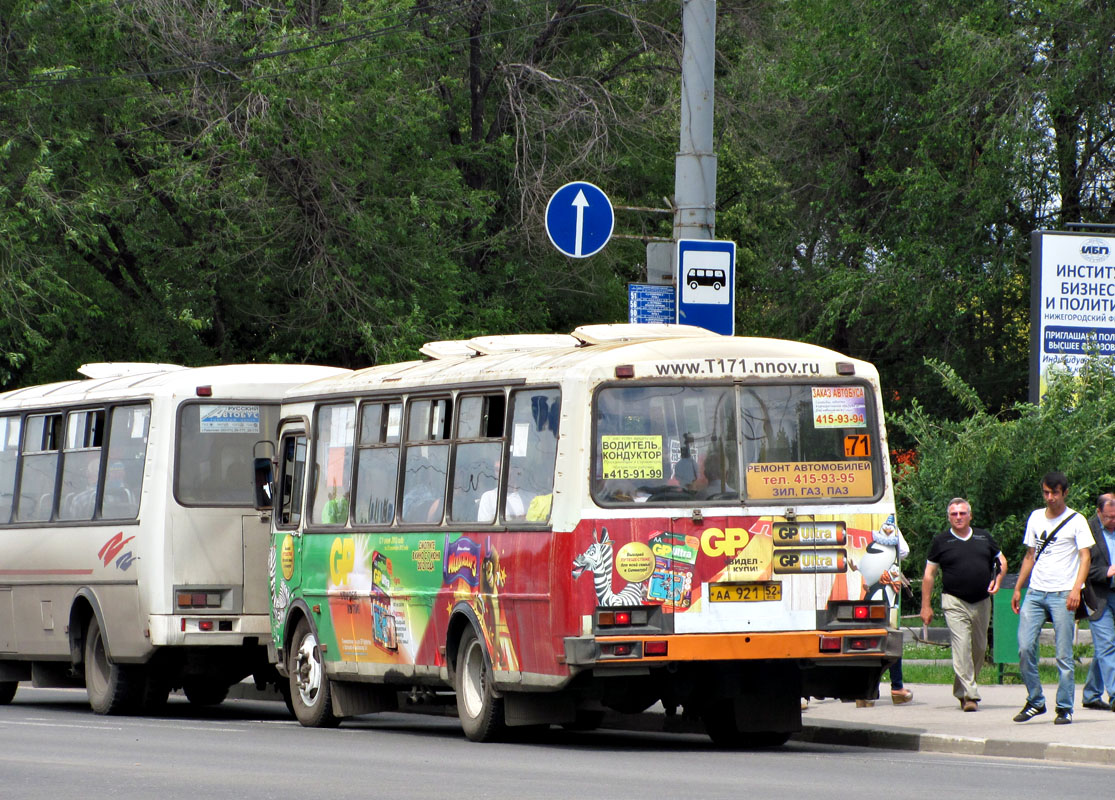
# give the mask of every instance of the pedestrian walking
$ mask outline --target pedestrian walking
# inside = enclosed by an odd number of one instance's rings
[[[971,527],[971,505],[965,498],[957,497],[949,501],[947,508],[948,529],[938,534],[931,542],[922,583],[921,619],[927,627],[935,616],[930,602],[937,572],[942,576],[941,606],[949,633],[954,675],[953,692],[964,712],[976,712],[981,698],[978,687],[978,675],[986,654],[992,595],[998,591],[1007,568],[1007,562],[999,547],[987,530]]]
[[[1059,676],[1054,724],[1071,724],[1074,699],[1074,670],[1072,644],[1075,627],[1074,614],[1081,600],[1081,592],[1089,571],[1090,549],[1095,542],[1086,519],[1065,504],[1069,481],[1061,472],[1050,472],[1041,480],[1045,508],[1033,511],[1028,520],[1024,537],[1026,551],[1011,602],[1013,610],[1020,615],[1018,637],[1021,675],[1028,691],[1025,705],[1013,719],[1017,722],[1025,722],[1046,712],[1045,701],[1038,672],[1038,644],[1041,628],[1047,619],[1054,625],[1056,660]],[[1028,583],[1029,589],[1023,602],[1020,592]]]
[[[1095,543],[1091,548],[1088,581],[1095,605],[1089,616],[1093,647],[1093,659],[1082,695],[1082,704],[1085,708],[1112,711],[1112,700],[1115,696],[1115,560],[1115,495],[1106,492],[1097,498],[1097,512],[1089,521]],[[1105,686],[1108,694],[1108,701],[1103,700]]]

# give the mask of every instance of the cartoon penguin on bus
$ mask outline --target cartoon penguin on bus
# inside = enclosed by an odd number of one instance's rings
[[[902,577],[898,565],[909,553],[909,547],[896,523],[895,514],[890,514],[873,536],[863,555],[855,565],[864,584],[863,600],[885,600],[889,607],[895,605],[900,589]]]

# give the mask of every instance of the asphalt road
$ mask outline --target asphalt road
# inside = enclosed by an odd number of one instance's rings
[[[359,798],[363,800],[423,798],[695,798],[851,798],[898,797],[909,800],[949,797],[1084,796],[1115,779],[1113,768],[926,753],[907,753],[793,742],[776,751],[736,752],[718,749],[703,735],[646,733],[610,730],[576,734],[554,729],[505,744],[476,744],[465,740],[454,718],[398,714],[373,715],[351,720],[335,730],[308,730],[289,719],[281,704],[238,700],[201,710],[176,697],[159,717],[101,717],[90,712],[83,691],[37,690],[23,686],[12,705],[0,707],[0,794],[5,800],[87,798],[212,800],[216,798]]]

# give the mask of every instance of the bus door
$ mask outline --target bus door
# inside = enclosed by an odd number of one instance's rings
[[[291,597],[301,585],[301,532],[303,492],[306,471],[307,439],[305,432],[292,430],[283,432],[280,444],[278,472],[275,483],[273,512],[275,532],[269,559],[272,623],[281,629]]]
[[[246,514],[241,517],[243,578],[243,609],[245,614],[268,614],[270,607],[270,599],[268,585],[268,552],[270,544],[270,520],[258,514]]]

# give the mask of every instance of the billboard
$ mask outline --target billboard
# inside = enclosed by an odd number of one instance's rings
[[[1115,357],[1115,236],[1086,232],[1036,231],[1031,234],[1031,325],[1030,402],[1038,403],[1044,394],[1049,370],[1063,368],[1075,373],[1090,352]]]

